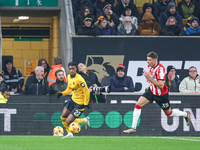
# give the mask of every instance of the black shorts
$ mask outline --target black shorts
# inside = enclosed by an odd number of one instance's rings
[[[147,92],[145,92],[142,96],[146,98],[146,99],[150,101],[151,104],[153,101],[157,101],[155,102],[164,110],[168,110],[170,107],[169,98],[168,97],[168,93],[164,95],[160,96],[155,95],[151,92],[150,87]]]
[[[71,110],[71,114],[76,118],[80,117],[83,112],[84,112],[85,108],[85,106],[84,105],[80,105],[76,103],[71,99],[67,100],[65,100],[65,106],[70,112]]]

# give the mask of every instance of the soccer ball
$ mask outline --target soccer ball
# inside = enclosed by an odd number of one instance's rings
[[[53,130],[53,135],[56,136],[63,136],[64,132],[63,128],[60,126],[56,126]]]
[[[75,134],[79,133],[81,131],[81,127],[80,126],[77,122],[72,122],[69,127],[70,131],[71,132]]]

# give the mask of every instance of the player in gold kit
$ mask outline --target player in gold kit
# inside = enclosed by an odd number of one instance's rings
[[[71,93],[72,91],[72,96],[70,100],[65,101],[65,106],[63,109],[61,117],[62,122],[68,133],[67,135],[62,138],[73,138],[73,134],[71,133],[69,129],[69,125],[73,122],[82,123],[84,123],[86,131],[90,126],[89,120],[90,118],[88,117],[80,119],[77,119],[82,113],[85,109],[87,107],[88,107],[90,97],[90,93],[84,79],[83,80],[82,76],[76,73],[77,68],[75,63],[74,62],[70,62],[68,65],[68,69],[69,75],[67,76],[68,86],[66,90],[61,93],[59,93],[57,94],[57,98],[62,97],[60,96],[65,96]]]

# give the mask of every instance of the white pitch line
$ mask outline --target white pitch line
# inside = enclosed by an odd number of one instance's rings
[[[200,142],[200,140],[190,139],[179,138],[169,137],[150,137],[153,138],[157,138],[170,139],[182,140],[191,141],[196,141]]]

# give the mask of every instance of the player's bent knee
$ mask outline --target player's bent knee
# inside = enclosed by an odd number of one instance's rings
[[[168,118],[172,113],[172,110],[168,113],[165,112],[165,114]]]

